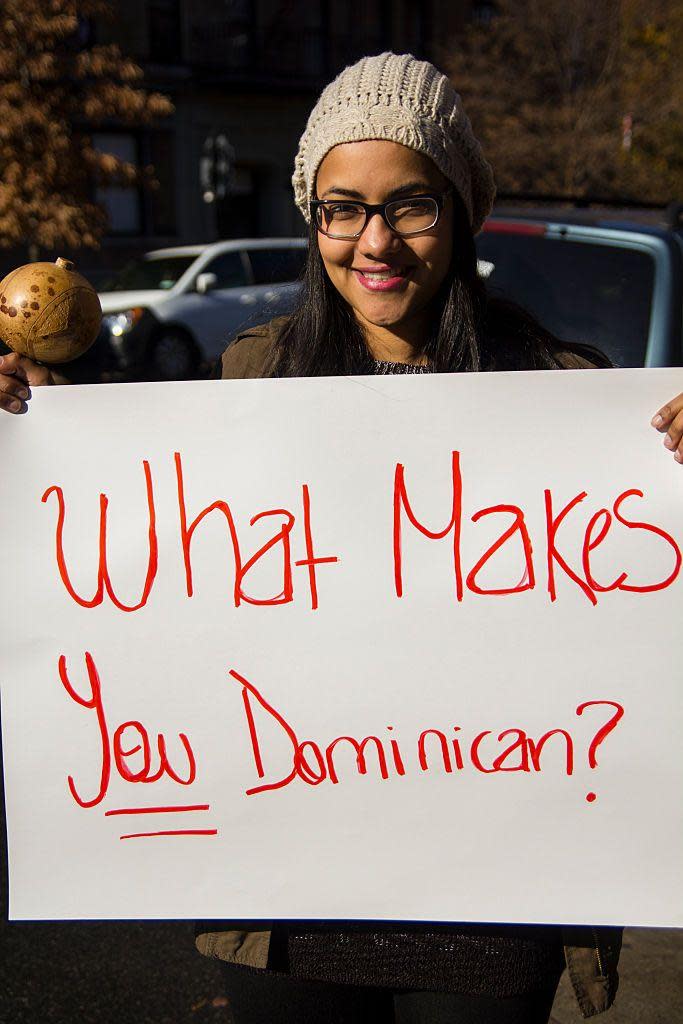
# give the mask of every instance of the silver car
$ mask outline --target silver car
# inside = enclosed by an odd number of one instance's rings
[[[234,239],[229,241],[152,250],[123,268],[99,294],[103,312],[103,328],[97,344],[101,361],[117,371],[153,379],[182,379],[194,376],[201,367],[214,363],[231,337],[240,329],[289,312],[295,303],[306,256],[307,240],[297,238]]]

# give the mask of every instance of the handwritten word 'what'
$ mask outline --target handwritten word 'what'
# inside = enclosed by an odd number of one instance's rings
[[[181,453],[175,453],[175,462],[180,546],[184,563],[187,597],[193,597],[194,587],[191,554],[191,542],[200,523],[212,513],[218,513],[224,518],[234,556],[234,568],[232,592],[235,608],[244,603],[255,605],[273,605],[286,604],[294,600],[293,566],[307,568],[311,608],[318,609],[318,597],[316,569],[318,565],[337,562],[337,556],[316,557],[313,544],[309,487],[302,484],[302,510],[305,557],[292,562],[291,535],[296,519],[293,513],[282,507],[259,512],[250,519],[250,526],[265,518],[274,518],[277,522],[276,532],[250,557],[245,560],[233,513],[227,501],[218,500],[203,509],[188,523]],[[72,584],[64,550],[63,536],[67,507],[63,489],[56,485],[49,487],[41,497],[44,504],[54,494],[58,511],[55,548],[58,571],[63,584],[71,598],[83,608],[93,608],[103,603],[105,590],[115,607],[125,612],[136,612],[147,604],[157,576],[159,553],[157,534],[157,513],[152,472],[149,461],[143,460],[143,470],[145,479],[148,517],[147,563],[145,580],[139,602],[125,605],[116,595],[111,580],[107,556],[108,496],[101,492],[98,545],[99,553],[97,588],[93,598],[85,598],[78,594]],[[280,555],[282,564],[282,590],[269,598],[256,598],[246,593],[245,580],[251,569],[270,554],[272,558]]]

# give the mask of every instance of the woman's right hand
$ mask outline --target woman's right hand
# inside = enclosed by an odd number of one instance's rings
[[[0,358],[0,409],[16,414],[25,413],[27,409],[27,403],[31,396],[31,388],[37,386],[54,385],[56,382],[51,371],[46,367],[16,353],[11,353]]]

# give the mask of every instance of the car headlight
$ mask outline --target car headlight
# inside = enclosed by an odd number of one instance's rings
[[[133,308],[117,313],[105,315],[102,321],[103,325],[108,329],[113,341],[129,333],[141,319],[146,311],[143,307],[133,307]]]

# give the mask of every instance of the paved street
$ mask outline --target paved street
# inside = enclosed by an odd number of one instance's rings
[[[194,951],[191,925],[184,923],[96,923],[57,923],[3,924],[0,946],[1,977],[0,1020],[3,1024],[188,1024],[225,1024],[229,1021],[217,968]]]

